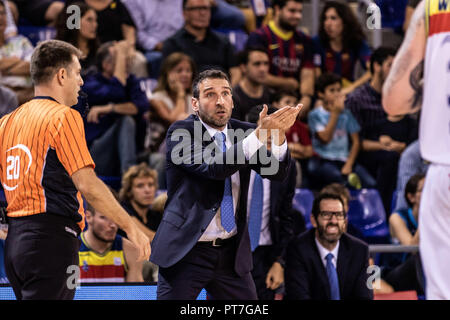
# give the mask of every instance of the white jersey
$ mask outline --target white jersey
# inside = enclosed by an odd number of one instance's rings
[[[426,0],[427,41],[424,70],[424,97],[421,116],[419,135],[421,153],[423,158],[434,163],[448,165],[450,165],[450,0]]]

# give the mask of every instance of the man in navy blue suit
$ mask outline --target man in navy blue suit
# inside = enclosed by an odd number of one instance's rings
[[[275,180],[282,180],[286,177],[290,159],[284,134],[293,124],[300,110],[300,106],[283,108],[268,116],[266,105],[261,113],[259,126],[230,118],[233,106],[230,82],[226,74],[218,70],[205,70],[194,80],[192,105],[195,114],[182,121],[175,122],[169,129],[167,135],[167,171],[168,197],[163,218],[152,243],[151,261],[159,266],[157,299],[195,299],[204,287],[213,299],[257,299],[256,289],[251,275],[252,261],[247,216],[247,203],[250,173],[253,169],[263,177]],[[269,134],[271,143],[268,152],[267,143]]]
[[[288,246],[285,275],[286,287],[286,299],[291,300],[344,300],[349,299],[368,300],[373,299],[373,291],[367,286],[368,278],[367,270],[369,259],[369,252],[367,244],[345,232],[348,221],[341,195],[323,192],[314,200],[311,217],[311,221],[314,227],[293,239]]]

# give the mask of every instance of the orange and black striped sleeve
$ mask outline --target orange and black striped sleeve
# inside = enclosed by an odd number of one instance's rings
[[[96,167],[87,147],[83,121],[78,111],[70,108],[64,108],[59,117],[56,117],[56,123],[54,127],[56,131],[54,135],[54,145],[58,158],[70,176],[75,172],[87,166]]]

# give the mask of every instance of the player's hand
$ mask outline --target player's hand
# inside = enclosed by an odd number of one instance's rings
[[[149,260],[150,254],[151,254],[150,239],[140,230],[138,228],[134,223],[132,223],[132,227],[128,230],[126,231],[128,240],[129,240],[135,245],[138,250],[139,254],[138,255],[137,261],[142,261]]]
[[[342,174],[347,176],[348,175],[352,172],[352,166],[346,163],[342,166],[341,171]]]

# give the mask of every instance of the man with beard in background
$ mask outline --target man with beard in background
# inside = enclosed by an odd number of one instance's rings
[[[369,257],[369,253],[367,244],[345,232],[348,221],[342,200],[338,194],[322,193],[314,200],[311,217],[313,228],[293,239],[288,247],[285,273],[286,293],[286,298],[292,300],[334,300],[357,299],[373,299],[373,291],[367,287],[368,276],[367,271]]]
[[[303,0],[273,0],[272,4],[274,11],[274,19],[264,26],[249,35],[247,46],[249,47],[260,46],[266,49],[270,62],[270,70],[264,84],[275,89],[298,90],[302,97],[300,103],[304,106],[300,112],[301,117],[304,117],[310,109],[311,102],[311,98],[314,93],[314,78],[313,47],[311,39],[297,28],[302,18]]]

